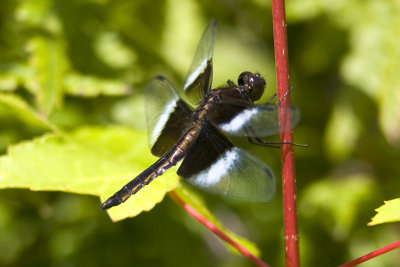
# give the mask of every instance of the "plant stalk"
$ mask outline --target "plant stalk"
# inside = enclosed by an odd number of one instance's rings
[[[291,267],[295,267],[299,266],[298,230],[297,220],[296,189],[295,166],[293,152],[293,141],[291,129],[291,115],[288,109],[279,108],[279,122],[281,130],[280,136],[282,144],[281,148],[282,174],[283,206],[284,212],[285,259],[286,266]],[[278,97],[279,100],[290,90],[288,53],[286,23],[285,12],[285,0],[272,0],[272,6],[273,28],[275,57]],[[283,100],[280,106],[290,105],[290,93]]]

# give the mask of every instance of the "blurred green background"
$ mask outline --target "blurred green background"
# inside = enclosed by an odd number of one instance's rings
[[[246,70],[261,72],[268,83],[264,101],[276,91],[274,65],[271,8],[270,1],[186,0],[145,1],[107,0],[2,0],[0,7],[0,152],[6,156],[8,146],[29,141],[51,131],[47,124],[26,116],[26,109],[32,110],[67,132],[90,126],[122,125],[136,129],[145,135],[141,90],[150,77],[163,74],[177,86],[181,86],[202,32],[211,18],[218,20],[218,32],[214,55],[214,85],[221,85]],[[297,175],[301,260],[303,266],[335,266],[400,239],[400,227],[395,223],[370,227],[366,225],[382,202],[399,196],[400,178],[400,1],[370,1],[289,0],[286,7],[293,104],[299,107],[302,113],[300,125],[294,131],[295,143],[310,144],[308,148],[295,147]],[[100,202],[98,197],[55,192],[34,192],[23,189],[5,189],[0,191],[0,266],[254,266],[246,258],[230,253],[217,238],[187,214],[168,197],[151,211],[113,224],[106,213],[98,209]],[[204,194],[208,206],[226,227],[256,243],[262,251],[262,259],[272,266],[284,266],[284,249],[279,150],[251,146],[244,140],[235,140],[238,144],[267,161],[278,177],[277,196],[268,204],[243,203]],[[400,259],[399,252],[391,252],[361,266],[394,266]],[[143,163],[143,168],[151,164],[150,160]]]

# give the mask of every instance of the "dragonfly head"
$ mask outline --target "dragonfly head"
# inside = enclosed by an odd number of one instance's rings
[[[241,86],[245,86],[248,88],[250,95],[250,99],[253,101],[260,99],[263,94],[266,83],[264,79],[257,73],[254,74],[250,72],[244,72],[239,75],[238,81],[238,85]]]

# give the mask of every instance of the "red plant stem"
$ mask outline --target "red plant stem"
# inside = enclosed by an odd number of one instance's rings
[[[340,267],[348,267],[355,266],[361,263],[371,259],[375,257],[388,252],[392,250],[400,247],[400,240],[389,245],[377,250],[367,254],[363,256],[344,264],[339,266]]]
[[[172,198],[182,207],[193,217],[213,232],[219,237],[229,243],[245,256],[255,263],[257,266],[264,267],[268,267],[268,265],[252,254],[247,250],[224,233],[218,229],[218,227],[214,225],[211,221],[209,221],[205,218],[190,205],[187,203],[182,199],[173,191],[169,193]]]
[[[279,120],[281,131],[281,140],[283,143],[281,147],[282,157],[282,184],[283,196],[284,218],[285,244],[285,253],[286,267],[299,266],[298,230],[297,221],[296,193],[295,170],[293,151],[293,146],[286,143],[293,143],[292,134],[290,129],[291,115],[285,108],[279,108]],[[285,4],[284,0],[272,0],[272,7],[273,27],[275,56],[277,79],[278,99],[280,100],[290,88],[287,38],[285,12]],[[282,102],[281,107],[290,103],[290,94]]]

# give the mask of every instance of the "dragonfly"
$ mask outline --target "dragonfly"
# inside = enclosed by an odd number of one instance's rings
[[[279,134],[278,107],[286,109],[291,113],[291,126],[297,125],[299,118],[299,110],[292,105],[272,104],[274,96],[265,104],[254,104],[263,95],[266,83],[260,74],[246,71],[240,74],[236,83],[228,79],[226,85],[212,89],[212,78],[213,68],[212,59],[217,27],[216,21],[212,20],[206,28],[199,42],[194,58],[183,87],[179,93],[165,77],[158,76],[149,81],[143,90],[146,107],[146,119],[148,127],[148,138],[152,154],[160,158],[100,205],[100,209],[105,210],[123,203],[130,197],[173,166],[181,162],[177,174],[192,185],[212,193],[244,200],[262,202],[268,202],[274,195],[276,188],[274,174],[270,167],[258,157],[235,145],[228,139],[227,135],[246,137],[253,144],[264,146],[270,144],[261,138]],[[191,103],[190,105],[178,96],[183,93]]]

